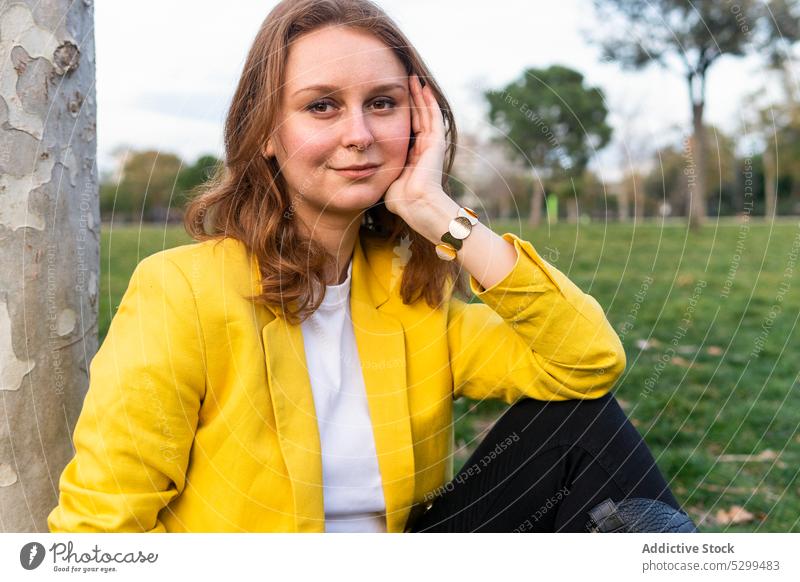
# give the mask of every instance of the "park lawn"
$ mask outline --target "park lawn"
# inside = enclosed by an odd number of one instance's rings
[[[151,225],[133,226],[103,223],[101,234],[101,296],[98,321],[99,335],[101,343],[107,332],[112,318],[127,287],[132,273],[139,262],[150,255],[161,250],[193,242],[181,226],[155,226]]]
[[[615,395],[644,437],[680,502],[705,532],[800,532],[800,385],[796,363],[797,321],[800,316],[800,277],[795,276],[800,245],[800,223],[796,220],[768,224],[752,221],[744,223],[729,219],[719,224],[712,222],[700,233],[689,232],[681,223],[544,225],[535,230],[522,228],[521,235],[533,243],[540,255],[600,302],[625,345],[629,367],[614,388]],[[102,245],[100,325],[101,342],[137,261],[158,250],[190,242],[181,227],[125,227],[103,228]],[[505,406],[503,402],[461,399],[455,403],[456,469],[463,463]],[[517,225],[493,223],[495,231],[521,233]],[[753,515],[736,524],[736,505]]]

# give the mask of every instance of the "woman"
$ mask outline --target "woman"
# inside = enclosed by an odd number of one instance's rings
[[[186,228],[200,242],[157,253],[139,264],[90,371],[90,386],[74,435],[75,454],[60,478],[60,502],[47,519],[51,531],[250,532],[281,531],[501,531],[544,530],[583,531],[591,510],[606,498],[649,497],[677,506],[645,446],[608,392],[627,365],[623,348],[598,303],[540,257],[531,243],[511,233],[498,236],[448,196],[447,179],[455,151],[456,129],[445,98],[411,44],[381,10],[366,0],[283,1],[267,17],[253,43],[225,124],[226,165],[186,210]],[[513,405],[488,435],[455,483],[452,479],[452,401],[461,396],[501,399]],[[565,500],[538,518],[534,513],[559,491]],[[481,303],[465,303],[463,270]]]

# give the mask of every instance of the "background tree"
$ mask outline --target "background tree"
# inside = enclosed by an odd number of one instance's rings
[[[150,221],[163,219],[166,215],[177,186],[177,181],[183,165],[182,159],[175,154],[150,150],[130,153],[125,160],[119,181],[115,186],[115,213],[131,213],[132,217],[138,220]]]
[[[748,131],[762,142],[763,182],[765,201],[765,217],[774,217],[778,211],[779,193],[782,189],[790,194],[788,203],[800,204],[800,97],[795,86],[793,62],[788,59],[775,68],[779,78],[782,90],[782,94],[778,101],[767,100],[766,92],[763,88],[748,97],[746,111],[753,112],[750,116]]]
[[[58,476],[72,456],[71,436],[88,387],[88,366],[97,349],[97,335],[100,223],[97,190],[96,139],[95,62],[92,3],[54,0],[43,5],[37,0],[0,3],[0,59],[3,105],[0,109],[0,340],[0,444],[0,528],[5,532],[47,532],[46,516],[58,502]]]
[[[633,215],[637,223],[643,220],[647,209],[647,199],[645,189],[646,174],[640,171],[633,169],[629,169],[622,177],[617,186],[618,192],[618,218],[620,222],[627,222],[630,217],[630,205],[633,204]]]
[[[587,168],[584,173],[579,182],[583,200],[586,215],[592,218],[597,218],[604,222],[619,216],[619,196],[612,191],[612,185],[608,183],[599,175]]]
[[[707,144],[707,153],[704,171],[707,178],[707,192],[709,199],[709,205],[715,214],[732,214],[738,210],[739,199],[737,192],[739,185],[737,181],[737,170],[738,162],[736,154],[736,141],[733,136],[727,134],[720,128],[706,124],[705,129]]]
[[[777,146],[775,154],[779,161],[778,166],[781,170],[780,178],[786,179],[789,183],[788,191],[790,200],[794,202],[794,212],[800,200],[800,103],[794,102],[787,110],[785,119],[776,132],[776,140]],[[773,202],[777,208],[777,196]]]
[[[622,162],[623,175],[617,186],[617,217],[620,222],[627,222],[632,214],[638,223],[644,218],[646,203],[643,182],[653,154],[653,136],[641,125],[646,116],[646,103],[640,101],[632,102],[629,96],[622,96],[612,108],[617,120],[615,127],[617,156]]]
[[[686,161],[693,158],[692,150],[693,141],[688,139],[682,144],[665,146],[659,149],[654,157],[651,170],[645,181],[645,188],[649,197],[658,203],[669,202],[673,215],[681,215],[689,212],[691,180],[687,180],[687,173],[695,177],[700,168],[694,163],[690,164]],[[734,209],[734,193],[737,188],[735,142],[732,138],[716,127],[706,126],[705,131],[709,137],[703,172],[706,178],[712,203],[719,213],[731,213]]]
[[[179,157],[174,154],[149,150],[136,153],[128,157],[119,186],[119,196],[125,197],[131,200],[134,212],[140,212],[143,220],[156,220],[164,216],[172,198],[183,162]]]
[[[455,199],[464,205],[476,208],[487,218],[517,218],[527,212],[531,188],[529,165],[521,163],[520,158],[509,156],[507,145],[495,140],[465,131],[459,133],[459,149],[450,178],[451,187],[455,186],[451,193]]]
[[[150,151],[139,152],[127,149],[124,153],[119,155],[119,170],[106,177],[100,187],[101,211],[105,219],[163,220],[166,215],[181,215],[187,201],[194,195],[195,188],[207,181],[213,174],[215,167],[222,161],[210,154],[199,157],[193,164],[185,165],[177,155],[169,153]]]
[[[483,93],[489,104],[489,120],[504,135],[499,139],[508,145],[513,155],[526,163],[533,173],[533,188],[529,222],[533,225],[539,225],[545,183],[581,178],[592,156],[609,142],[612,131],[606,122],[607,112],[602,91],[598,88],[585,86],[582,74],[567,67],[555,65],[545,69],[527,68],[519,79],[498,90],[491,90]],[[567,197],[570,219],[578,217],[575,197]]]
[[[693,228],[703,224],[706,217],[706,191],[705,159],[707,154],[704,127],[706,80],[709,69],[722,55],[737,56],[758,52],[774,63],[780,61],[789,45],[800,38],[800,19],[798,15],[798,3],[794,0],[739,0],[735,3],[705,0],[594,0],[599,20],[604,23],[602,36],[592,39],[600,43],[607,58],[614,60],[627,67],[642,68],[654,62],[666,68],[680,70],[687,80],[691,109],[695,180],[689,192],[690,200],[688,219]]]
[[[180,171],[177,178],[177,192],[172,202],[171,206],[183,209],[186,203],[193,195],[193,190],[198,186],[206,182],[213,176],[215,169],[221,162],[217,157],[209,154],[199,157],[193,164],[183,167]]]

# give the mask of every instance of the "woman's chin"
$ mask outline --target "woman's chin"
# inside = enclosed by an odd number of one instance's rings
[[[331,200],[331,204],[343,210],[359,211],[368,209],[383,199],[386,190],[378,190],[372,185],[353,185],[343,189]]]

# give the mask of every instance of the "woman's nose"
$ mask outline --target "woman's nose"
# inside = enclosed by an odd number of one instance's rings
[[[342,122],[343,125],[341,129],[343,142],[345,148],[355,145],[359,149],[363,150],[370,146],[374,141],[374,137],[369,125],[368,120],[362,111],[357,111],[347,116]]]

